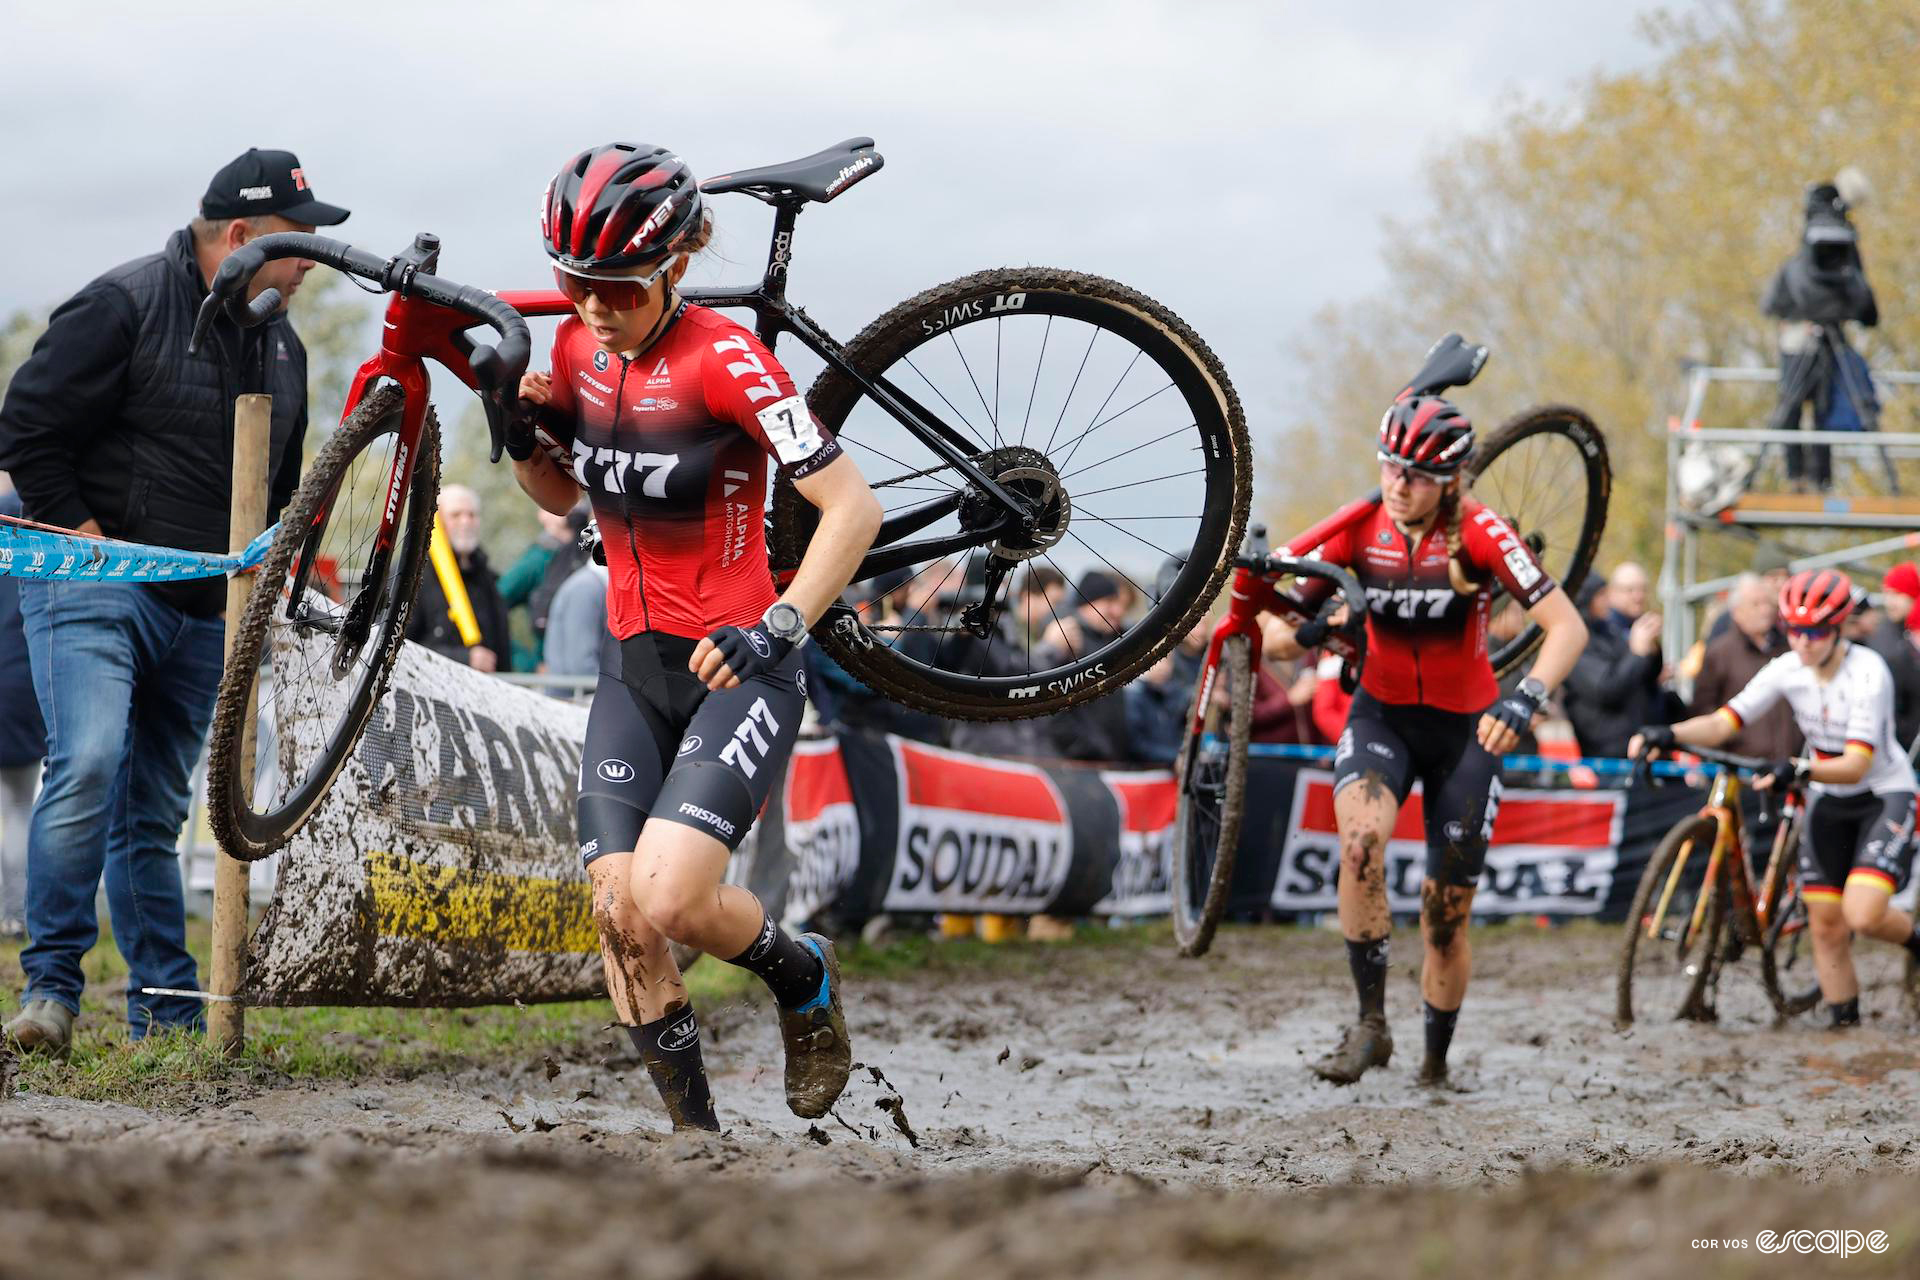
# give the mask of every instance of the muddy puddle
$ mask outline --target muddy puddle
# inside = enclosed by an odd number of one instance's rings
[[[1769,1024],[1754,983],[1724,991],[1719,1025],[1612,1024],[1612,936],[1592,929],[1479,931],[1475,982],[1454,1044],[1455,1086],[1433,1093],[1412,1084],[1421,1051],[1415,937],[1400,934],[1388,1005],[1398,1042],[1392,1064],[1345,1090],[1314,1080],[1304,1063],[1330,1045],[1353,1000],[1337,935],[1294,930],[1231,930],[1204,962],[1120,947],[1050,949],[1025,973],[933,972],[851,986],[849,1012],[860,1069],[833,1115],[811,1124],[785,1112],[771,1010],[752,1003],[701,1011],[724,1135],[670,1135],[645,1073],[613,1034],[509,1066],[342,1084],[292,1084],[217,1104],[154,1112],[19,1093],[0,1107],[0,1274],[213,1275],[1021,1275],[1058,1274],[1619,1275],[1920,1274],[1920,1035],[1902,1005],[1896,952],[1863,949],[1865,1025],[1850,1033]],[[1717,1251],[1709,1266],[1691,1242],[1762,1230],[1885,1229],[1890,1250],[1840,1261]],[[28,1267],[21,1235],[64,1245]]]

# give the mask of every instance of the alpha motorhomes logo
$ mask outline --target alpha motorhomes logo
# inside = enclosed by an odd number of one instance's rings
[[[1116,801],[1119,817],[1118,853],[1108,894],[1090,909],[1090,914],[1123,916],[1165,914],[1172,910],[1170,872],[1171,840],[1178,796],[1172,772],[1158,771],[1102,772],[1101,777]]]
[[[901,790],[898,846],[884,904],[888,910],[1041,911],[1051,905],[1064,885],[1072,858],[1072,830],[1065,801],[1044,771],[1035,766],[1007,764],[891,738]]]
[[[1474,904],[1475,911],[1496,914],[1531,912],[1595,914],[1604,906],[1618,859],[1626,809],[1624,791],[1503,790],[1486,863]],[[1290,819],[1272,899],[1274,908],[1288,910],[1334,909],[1339,850],[1330,771],[1307,769],[1296,775]],[[1421,789],[1417,786],[1400,812],[1386,851],[1388,903],[1394,912],[1418,913],[1427,853]]]
[[[785,780],[783,807],[787,846],[794,858],[788,887],[787,919],[805,918],[837,900],[852,884],[859,867],[860,829],[843,756],[835,739],[802,740],[794,746]]]

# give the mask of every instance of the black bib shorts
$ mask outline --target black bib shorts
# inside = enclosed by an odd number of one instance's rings
[[[1334,760],[1334,794],[1370,773],[1379,776],[1403,806],[1416,780],[1422,783],[1427,856],[1425,875],[1440,884],[1459,887],[1476,886],[1483,870],[1500,794],[1500,761],[1479,744],[1476,731],[1482,712],[1458,713],[1423,706],[1384,704],[1362,689],[1356,693]]]
[[[609,853],[632,852],[649,817],[681,823],[714,836],[730,850],[737,848],[761,810],[797,738],[806,696],[802,651],[796,648],[778,668],[728,689],[710,692],[686,669],[697,640],[648,631],[619,642],[617,656],[603,665],[589,717],[575,809],[583,865]]]

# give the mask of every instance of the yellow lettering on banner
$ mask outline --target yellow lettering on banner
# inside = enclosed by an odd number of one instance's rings
[[[532,953],[586,953],[598,950],[598,935],[592,919],[590,891],[586,882],[502,874],[424,865],[401,854],[371,850],[363,857],[373,904],[375,929],[381,936],[414,938],[453,945],[481,945]]]

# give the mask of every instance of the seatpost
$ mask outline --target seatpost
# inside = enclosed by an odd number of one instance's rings
[[[784,302],[793,233],[802,202],[790,198],[775,202],[776,215],[767,265],[763,282],[763,292],[773,301]]]

